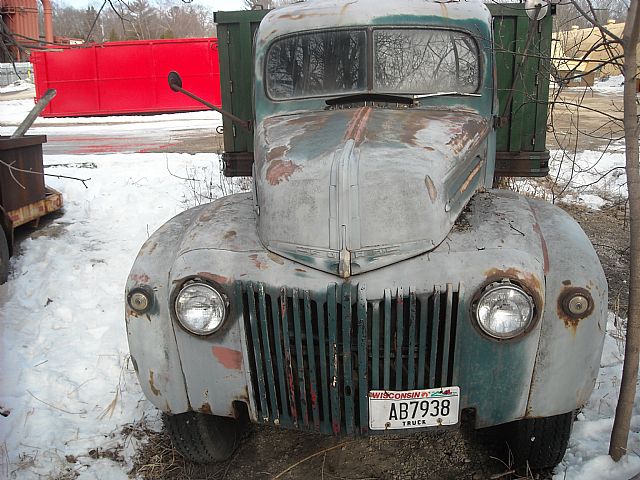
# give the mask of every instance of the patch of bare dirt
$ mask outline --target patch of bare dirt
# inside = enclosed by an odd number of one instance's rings
[[[238,449],[228,461],[207,465],[199,465],[187,461],[173,448],[166,432],[152,433],[149,442],[141,452],[131,473],[146,479],[164,479],[171,480],[194,479],[244,480],[249,479],[281,480],[303,479],[376,480],[380,479],[405,480],[424,478],[471,480],[503,479],[508,480],[523,478],[542,480],[552,477],[544,474],[526,477],[518,476],[508,464],[509,453],[504,446],[480,442],[465,429],[416,434],[375,436],[355,439],[341,439],[315,434],[303,433],[263,426],[251,425]]]

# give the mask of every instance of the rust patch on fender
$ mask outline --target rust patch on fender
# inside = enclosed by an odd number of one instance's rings
[[[268,165],[266,175],[266,179],[270,185],[275,186],[284,181],[288,181],[293,173],[302,168],[301,166],[296,164],[291,161],[275,160]]]
[[[152,391],[155,396],[160,396],[161,394],[160,390],[155,387],[154,378],[154,373],[151,369],[149,372],[149,384]]]
[[[210,280],[219,284],[229,284],[233,282],[234,281],[230,278],[225,276],[214,274],[206,272],[198,272],[197,276],[202,278],[205,279]]]
[[[211,209],[202,213],[198,218],[198,222],[205,223],[211,221],[214,217],[217,210],[217,209]]]
[[[224,239],[229,241],[235,239],[236,235],[237,235],[236,231],[232,230],[226,231],[223,237]]]
[[[255,267],[259,269],[260,270],[265,270],[269,268],[267,264],[263,262],[258,258],[258,254],[251,254],[253,255],[249,255],[249,257],[252,261]]]
[[[141,283],[145,284],[149,283],[150,277],[146,274],[132,274],[128,277],[132,280],[137,283]]]
[[[281,265],[285,265],[283,264],[285,263],[283,258],[271,252],[269,252],[268,255],[269,258],[274,262]]]
[[[594,301],[588,290],[578,287],[572,287],[566,286],[561,291],[558,297],[557,306],[557,313],[559,318],[563,321],[566,328],[570,329],[575,336],[580,321],[593,313],[594,307]],[[568,311],[568,301],[575,295],[583,295],[588,301],[588,306],[586,311],[579,316],[573,315]]]
[[[432,203],[434,203],[437,199],[437,190],[434,183],[429,175],[426,175],[424,181],[430,198]]]
[[[158,244],[157,242],[153,241],[148,241],[143,244],[143,245],[140,251],[140,255],[148,255],[152,254],[155,249],[157,248]]]
[[[236,350],[221,346],[212,346],[212,352],[213,356],[227,369],[240,370],[242,369],[242,352]]]
[[[569,286],[571,285],[571,281],[569,280],[565,280],[561,283],[565,286]]]
[[[204,402],[206,403],[203,403],[199,410],[200,412],[205,414],[212,415],[212,410],[210,405],[208,402]]]
[[[306,273],[306,270],[305,269],[297,268],[294,270],[297,272]]]
[[[535,231],[540,240],[543,256],[544,266],[544,270],[545,276],[549,271],[549,258],[547,246],[546,241],[542,233],[536,213],[529,203],[529,207],[535,220],[533,227],[534,233]]]

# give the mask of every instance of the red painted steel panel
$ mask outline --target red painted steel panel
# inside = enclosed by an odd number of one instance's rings
[[[190,111],[206,109],[201,104],[181,94],[171,91],[167,83],[167,74],[174,69],[181,74],[185,88],[216,105],[221,106],[219,63],[218,59],[217,38],[112,42],[87,46],[66,48],[61,51],[39,51],[31,53],[36,85],[36,97],[40,98],[49,88],[55,88],[59,92],[43,112],[43,117],[83,116]]]

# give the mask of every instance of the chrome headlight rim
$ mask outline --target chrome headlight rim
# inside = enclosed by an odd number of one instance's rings
[[[229,310],[230,304],[227,296],[221,287],[213,282],[197,277],[191,277],[183,282],[174,289],[170,302],[171,307],[170,312],[172,318],[184,331],[200,337],[205,337],[217,333],[227,324],[227,320],[229,316]],[[187,288],[194,285],[201,285],[213,291],[221,300],[224,311],[222,319],[217,327],[207,330],[201,330],[193,328],[181,320],[177,312],[177,303],[182,292]]]
[[[473,298],[471,311],[474,327],[485,337],[498,342],[512,341],[520,339],[533,330],[537,324],[540,316],[541,308],[540,306],[541,300],[538,296],[532,294],[527,287],[517,280],[509,278],[505,278],[500,280],[493,280],[486,283],[477,291]],[[531,314],[529,320],[525,326],[506,335],[498,335],[486,328],[480,321],[478,311],[481,301],[486,295],[500,289],[513,289],[524,295],[531,307]]]

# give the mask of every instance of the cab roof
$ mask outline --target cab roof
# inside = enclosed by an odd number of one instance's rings
[[[423,0],[395,0],[386,2],[378,0],[310,0],[305,2],[300,2],[275,9],[265,16],[258,33],[258,44],[268,43],[275,38],[292,33],[310,30],[356,26],[387,25],[425,25],[462,28],[484,34],[490,31],[491,16],[487,7],[479,0],[442,1],[442,2]]]

